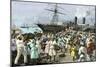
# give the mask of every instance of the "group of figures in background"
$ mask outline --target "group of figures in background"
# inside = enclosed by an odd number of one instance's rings
[[[32,65],[43,64],[59,63],[76,62],[80,62],[95,61],[96,59],[96,39],[95,35],[96,35],[95,33],[79,31],[74,30],[70,29],[66,29],[65,31],[62,31],[55,33],[46,32],[46,33],[43,32],[41,36],[35,36],[32,38],[28,38],[26,37],[30,35],[24,36],[23,34],[19,34],[13,37],[12,38],[11,47],[12,63],[12,64],[17,65],[19,65],[23,63],[23,61],[25,65],[32,64]],[[62,61],[63,60],[65,61]]]

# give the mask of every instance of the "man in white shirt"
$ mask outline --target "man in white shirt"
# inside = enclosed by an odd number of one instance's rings
[[[24,57],[24,63],[27,63],[27,51],[25,47],[27,47],[23,44],[25,44],[23,39],[24,39],[22,35],[18,36],[16,40],[17,50],[17,55],[15,59],[14,64],[18,64],[18,61],[21,55],[21,53]]]
[[[78,52],[79,56],[79,60],[77,61],[86,61],[87,57],[87,50],[85,46],[84,47],[84,43],[80,42],[82,43],[79,45],[81,45]]]

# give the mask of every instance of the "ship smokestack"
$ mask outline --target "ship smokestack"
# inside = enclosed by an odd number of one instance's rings
[[[85,24],[86,19],[87,18],[83,17],[83,24]]]
[[[77,17],[75,15],[75,25],[77,25]]]

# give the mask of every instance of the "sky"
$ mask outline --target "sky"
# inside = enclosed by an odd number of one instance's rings
[[[30,2],[14,1],[12,1],[11,8],[12,6],[11,13],[11,17],[12,15],[11,21],[12,19],[12,24],[13,24],[17,26],[21,26],[23,24],[27,24],[25,23],[30,24],[38,23],[38,22],[43,24],[47,24],[52,20],[53,12],[48,11],[45,9],[54,9],[54,5],[56,4],[52,3],[46,3]],[[82,18],[85,17],[86,17],[86,24],[88,24],[93,25],[95,22],[95,6],[78,5],[66,4],[58,4],[58,11],[65,14],[65,15],[58,14],[59,20],[60,23],[64,21],[74,21],[74,17],[77,16],[78,18],[78,23],[82,23]]]

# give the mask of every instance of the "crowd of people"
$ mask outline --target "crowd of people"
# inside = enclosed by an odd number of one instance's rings
[[[36,64],[45,62],[46,63],[51,63],[49,62],[53,63],[58,62],[59,64],[59,58],[66,57],[67,57],[66,53],[67,54],[71,57],[73,62],[78,62],[91,61],[95,61],[96,55],[95,56],[96,48],[95,33],[87,32],[80,31],[76,31],[71,29],[66,29],[66,30],[55,33],[49,33],[51,32],[42,33],[42,36],[39,37],[35,36],[34,38],[30,38],[30,39],[26,37],[25,37],[21,34],[20,34],[13,38],[12,39],[11,45],[14,45],[15,43],[17,52],[15,59],[14,57],[14,64],[20,64],[17,62],[21,62],[19,60],[21,55],[23,55],[24,59],[24,64]],[[11,50],[14,51],[14,50],[15,49]]]

